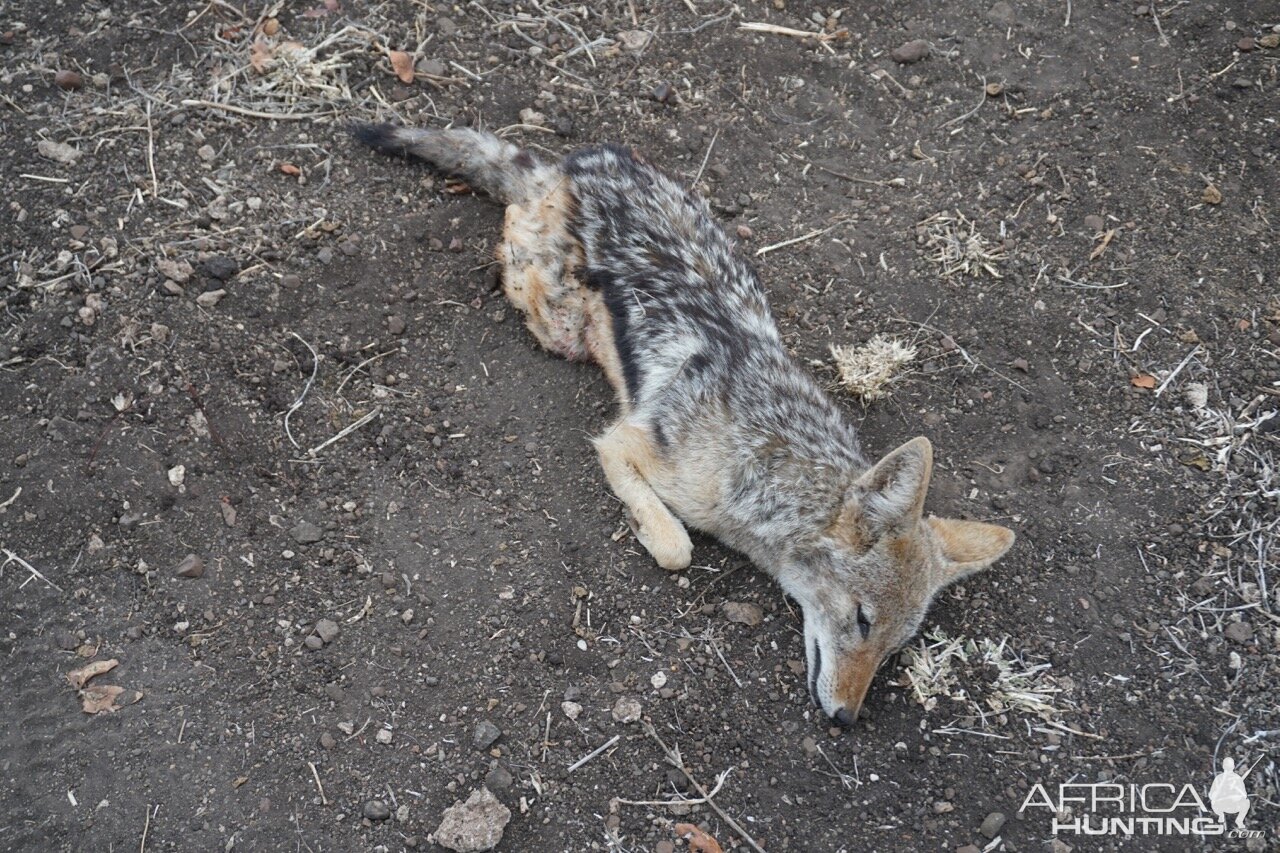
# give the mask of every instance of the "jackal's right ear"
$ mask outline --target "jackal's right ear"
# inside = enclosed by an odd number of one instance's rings
[[[857,500],[863,517],[877,526],[888,526],[911,520],[917,520],[921,517],[932,471],[932,446],[928,439],[922,436],[910,440],[888,454],[857,480],[850,496]]]

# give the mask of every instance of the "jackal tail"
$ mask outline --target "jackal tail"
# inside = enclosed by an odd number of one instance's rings
[[[522,202],[541,196],[553,170],[539,161],[529,152],[492,134],[468,128],[438,129],[409,128],[388,124],[357,124],[351,129],[357,139],[377,151],[391,155],[421,159],[446,176],[464,180],[475,189],[483,191],[504,203]]]

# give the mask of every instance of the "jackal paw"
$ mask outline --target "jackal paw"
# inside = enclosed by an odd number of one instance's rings
[[[691,564],[692,544],[687,532],[681,522],[664,509],[663,513],[648,513],[641,522],[628,508],[626,515],[628,523],[639,541],[661,567],[669,571],[681,571]]]

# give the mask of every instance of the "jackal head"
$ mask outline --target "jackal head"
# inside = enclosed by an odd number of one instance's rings
[[[855,720],[879,664],[914,636],[934,596],[946,585],[988,566],[1005,553],[1015,540],[1013,532],[998,525],[923,516],[923,508],[932,470],[932,448],[928,439],[919,436],[888,454],[852,484],[826,528],[794,553],[792,564],[784,568],[778,579],[803,608],[809,689],[813,700],[833,719],[846,726]]]

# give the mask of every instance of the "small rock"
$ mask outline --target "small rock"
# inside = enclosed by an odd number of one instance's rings
[[[485,783],[486,787],[492,790],[504,790],[510,787],[514,781],[512,774],[506,768],[499,764],[490,769],[485,777]]]
[[[279,282],[282,288],[295,289],[301,286],[301,277],[294,274],[288,274],[281,276]]]
[[[88,226],[80,224],[69,227],[69,233],[72,239],[79,241],[83,241],[89,232]]]
[[[1084,224],[1087,229],[1095,233],[1103,231],[1105,224],[1104,220],[1100,215],[1092,214],[1084,217]]]
[[[1226,637],[1233,642],[1243,645],[1247,645],[1252,641],[1254,634],[1254,630],[1250,622],[1243,621],[1229,623],[1224,632]]]
[[[179,464],[172,467],[167,471],[167,478],[172,486],[177,487],[184,485],[186,469],[184,465]]]
[[[473,746],[479,750],[486,750],[494,744],[502,735],[502,730],[492,722],[487,720],[483,720],[477,726],[473,735]]]
[[[384,801],[375,799],[366,802],[361,810],[364,817],[372,821],[383,821],[389,819],[391,815],[390,809]]]
[[[639,700],[632,696],[622,696],[616,702],[611,711],[611,715],[615,721],[626,724],[638,721],[642,714],[642,706]]]
[[[817,754],[818,748],[816,740],[812,736],[807,736],[803,738],[801,743],[802,749],[807,756],[811,757]]]
[[[1007,819],[1004,813],[998,812],[992,812],[986,816],[980,827],[980,832],[989,839],[993,839],[999,834]]]
[[[657,85],[651,92],[651,97],[656,101],[664,104],[673,102],[676,98],[676,92],[670,84],[664,82]]]
[[[1264,48],[1273,49],[1280,46],[1280,33],[1272,33],[1262,36],[1258,40],[1258,45]]]
[[[465,802],[457,802],[445,810],[442,820],[433,837],[435,842],[457,853],[477,853],[493,849],[501,842],[504,830],[511,818],[511,812],[484,786],[472,792]]]
[[[323,537],[323,533],[319,527],[308,521],[301,521],[290,530],[291,537],[297,542],[301,544],[310,544],[320,541]]]
[[[1024,358],[1016,358],[1011,363],[1011,367],[1024,373],[1029,373],[1029,362]]]
[[[583,710],[583,706],[577,702],[569,701],[565,701],[561,703],[562,711],[568,719],[577,721]]]
[[[668,678],[664,671],[659,671],[649,678],[653,689],[660,689],[666,685]]]
[[[638,52],[644,50],[649,44],[652,39],[652,33],[642,30],[628,30],[617,33],[617,40],[624,50],[632,52]]]
[[[1003,1],[995,3],[989,10],[987,14],[991,20],[1006,27],[1011,26],[1015,23],[1016,17],[1012,7],[1009,3]]]
[[[381,728],[375,736],[375,740],[380,744],[385,745],[391,744],[393,739],[393,733],[391,729],[387,728]]]
[[[78,72],[68,69],[56,71],[54,78],[55,84],[61,89],[70,91],[82,88],[84,83],[82,76]]]
[[[323,732],[319,738],[319,743],[321,747],[327,750],[333,749],[336,745],[336,739],[328,732]]]
[[[758,626],[763,621],[763,611],[759,605],[747,602],[725,602],[722,607],[725,617],[731,622],[742,624],[752,627]]]
[[[193,269],[190,263],[184,260],[177,260],[166,258],[161,258],[155,262],[155,267],[158,272],[177,283],[184,284],[190,279]]]
[[[323,641],[317,636],[313,634],[304,638],[304,645],[308,650],[317,651],[324,647]]]
[[[911,64],[919,61],[929,56],[931,48],[927,41],[918,39],[907,42],[894,49],[891,53],[891,59],[900,64]]]
[[[754,234],[753,230],[748,226],[744,224],[739,224],[736,228],[736,232],[738,237],[743,240],[751,240]]]
[[[1237,48],[1242,52],[1250,52],[1256,49],[1258,45],[1254,38],[1250,37],[1243,37],[1237,41]]]
[[[1204,189],[1201,197],[1201,201],[1207,204],[1213,205],[1217,205],[1221,204],[1223,200],[1223,196],[1221,192],[1216,186],[1209,184]]]
[[[37,151],[41,156],[54,161],[69,165],[74,165],[81,155],[80,150],[68,144],[49,140],[40,140],[37,144]]]
[[[448,75],[448,70],[444,62],[438,59],[425,57],[417,62],[416,67],[417,71],[428,76],[443,77]]]
[[[202,293],[196,297],[196,303],[204,308],[212,308],[218,304],[227,293],[226,289],[217,289]]]
[[[982,853],[980,848],[973,844],[969,844],[956,848],[955,853]]]
[[[216,150],[210,145],[206,144],[197,149],[197,156],[202,160],[206,162],[212,161],[216,156]]]
[[[326,646],[336,640],[340,633],[340,629],[337,623],[330,619],[321,619],[316,624],[315,629],[315,633]]]
[[[403,334],[406,328],[406,323],[404,319],[396,314],[387,319],[388,331],[394,335],[399,335]]]
[[[236,260],[224,255],[215,255],[202,262],[201,267],[202,272],[209,277],[221,281],[226,281],[234,277],[239,270],[240,266]]]
[[[175,575],[179,577],[197,579],[203,576],[205,568],[205,564],[201,558],[192,552],[186,556],[175,568]]]

